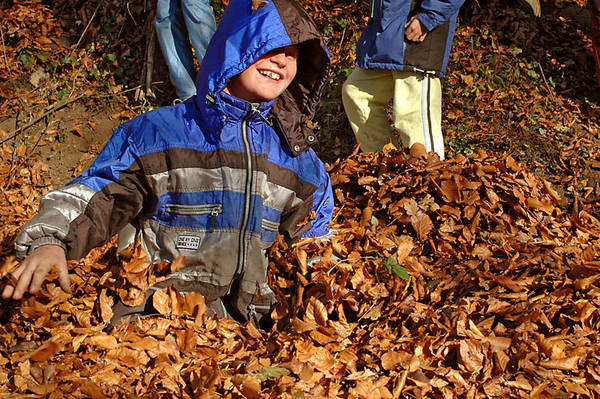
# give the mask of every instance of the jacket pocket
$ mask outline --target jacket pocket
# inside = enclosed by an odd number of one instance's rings
[[[277,237],[279,230],[279,222],[274,222],[269,220],[263,219],[261,222],[261,243],[263,248],[266,249],[270,247]]]
[[[218,216],[223,213],[222,204],[203,204],[193,205],[171,204],[166,204],[165,208],[166,212],[171,214],[191,216],[210,215],[208,223],[208,228],[209,232],[213,232],[216,225]],[[189,227],[204,227],[202,226],[186,226]]]

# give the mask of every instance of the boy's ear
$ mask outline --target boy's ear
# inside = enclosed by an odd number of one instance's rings
[[[252,11],[254,12],[258,10],[258,8],[265,6],[267,3],[268,5],[268,1],[264,0],[252,0]]]

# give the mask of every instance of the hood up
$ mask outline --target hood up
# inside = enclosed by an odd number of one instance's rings
[[[259,2],[264,4],[253,11],[253,0],[231,0],[208,47],[197,77],[197,101],[204,118],[213,128],[223,124],[222,118],[224,105],[218,94],[225,88],[229,79],[243,71],[264,54],[274,49],[290,45],[299,45],[298,67],[296,77],[284,92],[274,101],[269,117],[273,122],[273,126],[285,139],[292,154],[297,155],[316,142],[316,138],[308,123],[314,116],[320,97],[321,91],[329,76],[330,63],[328,50],[314,22],[302,8],[293,0],[271,0]]]

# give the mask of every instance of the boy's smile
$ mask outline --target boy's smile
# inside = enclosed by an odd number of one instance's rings
[[[250,102],[260,102],[269,101],[280,95],[289,85],[296,75],[297,68],[298,48],[295,46],[288,46],[272,50],[262,56],[241,73],[231,78],[224,91],[234,96]]]

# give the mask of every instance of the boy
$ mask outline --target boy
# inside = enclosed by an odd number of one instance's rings
[[[149,112],[125,123],[118,128],[90,169],[63,188],[49,194],[41,201],[39,214],[26,224],[16,241],[17,257],[28,255],[13,275],[18,281],[15,287],[7,285],[2,293],[4,298],[20,299],[27,290],[35,294],[51,266],[58,266],[60,286],[68,291],[69,285],[65,255],[70,259],[80,259],[92,248],[103,244],[130,222],[134,226],[151,261],[172,260],[179,255],[185,255],[187,267],[172,274],[164,286],[175,285],[181,292],[198,291],[204,295],[208,306],[220,315],[243,321],[251,319],[257,323],[274,303],[274,296],[266,282],[267,261],[266,252],[280,231],[288,240],[327,234],[333,208],[331,185],[324,165],[309,147],[316,139],[306,123],[312,118],[329,70],[328,52],[315,24],[293,0],[274,0],[255,8],[250,0],[232,0],[208,48],[197,78],[197,95],[178,105]],[[119,316],[138,313],[143,309],[130,309],[121,304],[115,311],[114,325]]]
[[[362,150],[368,152],[379,151],[392,140],[396,146],[410,147],[412,153],[415,148],[437,153],[444,160],[444,145],[441,127],[441,79],[446,69],[459,10],[465,0],[426,0],[422,1],[400,0],[381,1],[371,0],[369,22],[358,41],[356,48],[356,68],[347,79],[342,90],[343,104],[352,129]],[[387,105],[393,99],[392,114],[394,127],[390,126],[387,116]],[[394,128],[398,131],[400,137],[395,137]]]

